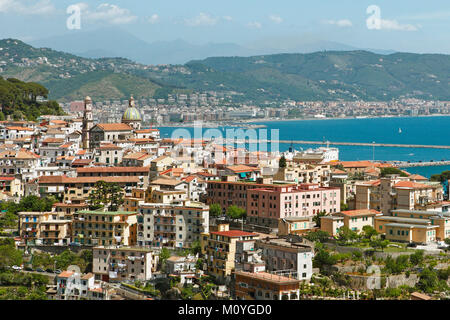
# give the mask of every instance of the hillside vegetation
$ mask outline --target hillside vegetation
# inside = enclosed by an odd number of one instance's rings
[[[27,119],[28,120],[34,120],[41,115],[60,115],[64,114],[58,103],[54,101],[39,102],[37,97],[48,98],[48,90],[43,86],[37,83],[31,82],[23,82],[17,79],[13,78],[4,79],[0,76],[0,120],[5,120],[9,115],[15,120]]]
[[[44,48],[34,48],[18,40],[0,40],[0,75],[17,78],[23,81],[39,82],[50,90],[48,97],[63,100],[79,99],[88,94],[95,100],[108,99],[125,99],[132,93],[138,98],[160,98],[169,93],[200,91],[234,92],[236,101],[248,101],[259,103],[266,101],[299,100],[345,100],[388,101],[401,98],[418,98],[428,100],[450,100],[450,55],[397,53],[384,55],[363,51],[326,51],[307,54],[281,54],[247,57],[217,57],[193,61],[183,65],[146,66],[121,58],[88,59]]]

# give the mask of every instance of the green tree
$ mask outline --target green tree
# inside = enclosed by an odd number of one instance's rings
[[[347,243],[354,240],[358,239],[358,235],[357,233],[346,226],[344,226],[340,228],[338,235],[338,240],[342,242]]]
[[[308,240],[313,242],[317,242],[317,241],[322,243],[327,241],[330,237],[330,235],[328,232],[320,230],[316,230],[318,231],[311,231],[304,235],[303,237]]]
[[[323,211],[319,212],[315,215],[314,215],[312,219],[315,223],[318,228],[321,228],[321,217],[325,216],[327,215],[326,211]]]
[[[238,207],[234,205],[232,205],[228,207],[226,214],[232,219],[238,219],[245,218],[246,214],[246,213],[245,209]]]
[[[386,175],[391,175],[396,174],[394,175],[399,175],[402,177],[406,177],[408,176],[405,172],[400,169],[392,167],[388,167],[386,168],[382,168],[380,172],[380,176],[383,177],[388,176]]]
[[[431,268],[427,267],[420,273],[419,280],[415,287],[419,288],[422,291],[428,293],[432,293],[435,291],[440,291],[443,289],[445,289],[446,285],[445,281],[440,281],[438,277],[437,272]]]
[[[96,210],[104,208],[111,211],[117,211],[124,202],[123,190],[118,184],[114,183],[109,183],[101,180],[96,183],[88,198],[90,210]]]
[[[377,231],[371,226],[367,225],[362,228],[364,238],[369,239],[378,235]]]
[[[422,250],[416,250],[414,253],[409,256],[409,258],[411,265],[416,266],[421,264],[424,260],[424,251]]]
[[[168,258],[170,258],[171,254],[169,250],[166,248],[162,248],[159,254],[159,262],[161,266],[163,266]]]
[[[220,205],[215,203],[216,204],[211,204],[210,207],[209,212],[210,216],[215,217],[222,215],[222,209]]]
[[[287,166],[287,162],[285,157],[284,155],[282,156],[281,157],[279,161],[279,168],[286,168]]]

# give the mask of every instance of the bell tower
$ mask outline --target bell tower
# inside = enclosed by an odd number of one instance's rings
[[[93,110],[92,99],[88,96],[87,96],[84,101],[84,110],[82,128],[82,148],[86,150],[89,149],[90,130],[93,126],[93,119],[92,108]]]

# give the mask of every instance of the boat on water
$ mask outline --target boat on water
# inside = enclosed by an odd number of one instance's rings
[[[403,129],[399,128],[399,134],[403,133],[402,132],[402,130]]]

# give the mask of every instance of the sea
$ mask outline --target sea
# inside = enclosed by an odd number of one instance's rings
[[[450,128],[450,116],[427,116],[425,117],[393,117],[304,120],[255,122],[251,125],[262,125],[266,128],[250,129],[255,131],[258,136],[262,137],[267,133],[267,138],[274,137],[280,140],[292,140],[315,141],[379,143],[400,144],[431,145],[450,145],[450,136],[448,132]],[[404,148],[361,146],[331,146],[339,148],[339,158],[344,161],[359,160],[398,161],[422,162],[450,160],[450,149]],[[408,168],[408,172],[422,175],[429,178],[432,174],[437,174],[450,169],[450,166],[425,166]],[[190,127],[177,128],[169,127],[160,127],[161,137],[171,137],[175,130],[183,129],[194,137],[194,128]],[[288,143],[273,147],[285,152],[290,146],[297,150],[304,150],[319,147],[324,145],[310,145],[292,144]],[[214,128],[216,134],[218,129],[226,136],[227,129],[236,129],[241,127],[227,127]],[[203,128],[203,134],[211,133],[211,129]],[[271,150],[270,144],[266,149]]]

